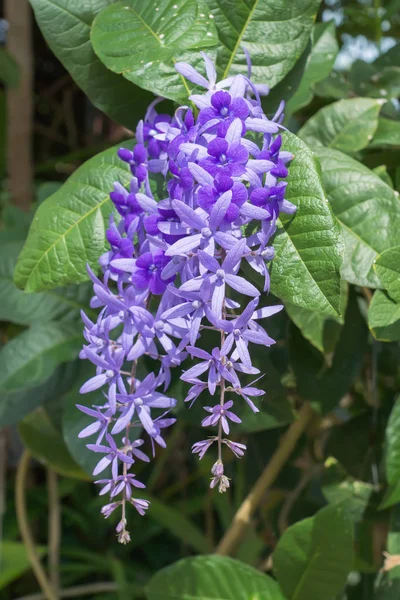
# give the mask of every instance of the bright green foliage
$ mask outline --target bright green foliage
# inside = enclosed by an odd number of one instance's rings
[[[0,590],[6,587],[9,583],[18,578],[31,568],[27,552],[27,550],[22,542],[4,541],[2,542],[1,555],[0,589]],[[43,556],[46,552],[46,548],[41,546],[40,547],[36,546],[35,549],[39,556]]]
[[[344,320],[343,317],[346,309],[348,296],[348,291],[346,283],[342,279],[341,294],[341,298],[340,317],[326,317],[320,314],[307,309],[287,303],[284,305],[289,316],[294,323],[301,331],[303,336],[321,352],[328,354],[332,353],[338,341]]]
[[[398,246],[385,251],[377,257],[374,267],[382,285],[394,301],[400,302],[400,246]]]
[[[64,320],[79,319],[79,311],[87,307],[91,292],[91,287],[87,284],[58,289],[32,295],[26,293],[17,288],[13,280],[13,275],[18,256],[23,246],[22,242],[7,242],[1,245],[0,266],[0,320],[8,321],[22,325],[27,325],[45,320],[63,319]]]
[[[36,459],[45,464],[57,472],[65,476],[80,479],[88,479],[88,477],[72,459],[64,442],[58,431],[49,418],[46,412],[41,407],[23,420],[19,425],[19,433],[25,445]]]
[[[400,122],[382,117],[380,117],[378,121],[378,126],[371,142],[368,147],[370,148],[391,146],[400,147]]]
[[[76,283],[87,279],[86,264],[96,267],[99,257],[106,249],[105,223],[111,211],[111,203],[109,195],[115,181],[119,181],[123,184],[128,184],[130,180],[130,171],[116,155],[116,148],[111,148],[89,160],[72,175],[63,187],[39,206],[15,271],[15,283],[29,292],[52,288],[69,283]]]
[[[108,70],[97,57],[91,45],[90,38],[91,25],[96,15],[105,7],[113,3],[113,0],[29,0],[34,10],[36,20],[46,40],[53,52],[96,107],[103,111],[112,118],[130,127],[135,127],[144,103],[151,100],[151,96],[145,95],[122,77]]]
[[[366,147],[372,139],[378,124],[378,116],[384,101],[362,98],[357,98],[348,100],[341,100],[326,107],[317,112],[300,130],[299,135],[311,148],[320,145],[345,152],[355,152]]]
[[[125,0],[112,4],[101,12],[94,22],[91,35],[94,50],[102,62],[113,72],[120,73],[127,79],[157,94],[186,104],[190,89],[187,80],[177,73],[174,66],[175,62],[195,59],[193,66],[203,64],[199,51],[215,46],[218,40],[213,19],[209,18],[207,7],[204,3],[193,0],[171,0],[158,4],[157,0],[153,2],[144,2],[140,0]]]
[[[376,339],[387,342],[400,340],[400,303],[393,301],[384,291],[377,290],[373,296],[368,312],[368,324],[371,331]]]
[[[353,565],[353,536],[352,525],[344,516],[342,510],[336,507],[328,507],[318,512],[315,517],[303,520],[290,527],[281,538],[273,555],[274,570],[287,600],[318,600],[331,598],[343,589]]]
[[[338,151],[318,147],[318,155],[321,162],[323,185],[335,216],[341,225],[345,243],[345,251],[341,273],[343,278],[356,285],[375,287],[381,287],[379,280],[373,269],[373,264],[378,254],[389,248],[400,244],[400,203],[394,191],[369,169],[357,161]]]
[[[186,558],[158,572],[151,580],[146,590],[148,600],[255,600],[284,600],[276,581],[253,568],[231,558],[212,555]]]
[[[289,329],[289,349],[293,370],[296,377],[297,388],[302,398],[309,400],[317,410],[326,413],[335,408],[339,402],[348,391],[362,368],[367,341],[368,331],[363,317],[360,312],[354,292],[350,295],[343,326],[333,354],[328,360],[300,335],[299,330],[293,326]]]
[[[325,463],[325,470],[322,481],[322,490],[325,497],[330,504],[340,508],[347,519],[354,522],[358,522],[362,520],[369,504],[374,491],[373,485],[356,479],[348,475],[345,470],[336,459],[330,456]]]
[[[397,398],[392,410],[386,429],[386,444],[385,461],[386,477],[389,484],[398,484],[400,477],[400,398]]]
[[[284,137],[284,148],[293,153],[294,159],[290,165],[286,197],[298,207],[295,217],[281,215],[282,223],[274,239],[275,255],[271,272],[272,292],[283,300],[323,314],[336,316],[340,314],[340,286],[339,271],[342,259],[342,241],[340,230],[333,216],[322,187],[319,166],[313,154],[301,140],[292,134],[286,133]]]
[[[234,9],[230,0],[206,0],[210,10],[215,19],[220,45],[217,52],[217,62],[222,78],[244,72],[246,62],[242,47],[246,48],[251,56],[253,65],[252,76],[256,83],[267,83],[271,88],[282,80],[295,64],[307,45],[320,0],[298,0],[292,4],[284,0],[251,0],[234,4]]]
[[[5,425],[17,422],[49,397],[59,392],[62,378],[58,379],[56,369],[60,364],[75,359],[82,343],[82,332],[79,324],[65,323],[44,322],[36,323],[9,341],[0,351],[0,391],[1,395],[0,414],[0,425]]]
[[[287,115],[295,112],[308,104],[312,100],[314,93],[314,85],[329,75],[334,64],[339,48],[337,42],[334,21],[324,23],[320,23],[316,24],[313,30],[313,45],[311,51],[308,55],[305,71],[298,89],[291,97],[286,104],[285,111]]]

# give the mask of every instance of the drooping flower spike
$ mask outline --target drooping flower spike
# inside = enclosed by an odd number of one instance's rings
[[[111,248],[99,260],[104,275],[100,279],[88,268],[95,292],[90,306],[101,309],[96,323],[83,314],[85,343],[80,356],[96,365],[96,373],[81,388],[82,393],[99,390],[99,403],[91,408],[78,404],[79,409],[94,420],[79,433],[82,438],[96,436],[88,448],[101,456],[93,474],[102,474],[100,493],[111,498],[101,511],[106,518],[120,508],[122,513],[116,529],[120,543],[126,543],[131,539],[127,527],[127,505],[131,504],[142,516],[149,507],[148,500],[135,497],[135,490],[145,488],[133,473],[136,460],[149,461],[148,455],[140,449],[148,438],[154,455],[155,444],[165,448],[164,430],[176,421],[170,414],[178,401],[166,395],[171,379],[171,369],[179,367],[189,355],[195,360],[180,376],[190,386],[185,400],[192,405],[202,394],[207,401],[202,425],[214,434],[193,445],[192,451],[202,458],[215,445],[217,449],[210,485],[224,492],[230,485],[223,466],[223,445],[240,459],[246,450],[245,445],[229,439],[231,426],[241,422],[235,411],[240,403],[246,403],[251,410],[258,413],[257,400],[265,391],[254,385],[262,376],[252,363],[252,344],[270,346],[275,342],[258,322],[282,310],[282,305],[258,308],[261,291],[240,273],[244,262],[265,279],[264,292],[269,290],[269,275],[266,263],[275,256],[271,241],[276,229],[276,220],[280,212],[293,213],[296,207],[285,199],[287,166],[292,156],[281,149],[280,129],[283,116],[283,104],[271,121],[263,112],[259,97],[269,88],[252,83],[249,57],[247,75],[238,75],[217,83],[215,66],[207,55],[203,53],[207,78],[185,62],[175,65],[180,74],[207,91],[188,98],[197,108],[197,117],[188,106],[179,107],[173,116],[157,113],[158,98],[151,104],[143,121],[137,125],[135,149],[120,148],[118,155],[132,173],[129,190],[117,182],[109,195],[116,209],[106,234]],[[144,355],[156,361],[155,370],[142,380],[137,378],[137,364]],[[210,329],[220,333],[220,343],[210,353],[201,348],[202,339]],[[157,173],[158,190],[162,189],[162,197],[155,200],[150,179]],[[250,384],[241,383],[243,375],[261,375]],[[150,309],[153,295],[160,297],[156,313]]]

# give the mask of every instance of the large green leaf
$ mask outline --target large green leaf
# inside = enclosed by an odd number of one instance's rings
[[[37,323],[14,338],[4,346],[0,353],[0,391],[5,392],[16,392],[43,383],[54,371],[57,365],[75,358],[82,343],[82,332],[80,324],[64,323],[50,323]]]
[[[185,103],[193,85],[176,72],[174,62],[187,61],[195,66],[201,64],[200,50],[215,46],[218,40],[213,19],[209,18],[207,7],[201,0],[163,0],[159,5],[141,0],[124,0],[113,4],[103,10],[94,21],[91,36],[94,50],[103,63],[112,71],[120,73],[130,81],[157,94],[176,101]]]
[[[155,574],[146,588],[147,600],[283,600],[283,596],[277,584],[273,579],[251,567],[231,558],[213,555],[185,558]]]
[[[400,303],[400,246],[392,248],[385,251],[377,257],[374,267],[382,285],[393,300]]]
[[[39,408],[20,422],[18,430],[25,445],[36,459],[50,467],[58,473],[65,476],[70,477],[87,480],[88,476],[75,462],[70,455],[60,433],[54,426],[43,408]]]
[[[295,216],[282,216],[274,241],[275,255],[271,270],[271,288],[274,294],[283,300],[319,313],[336,316],[340,313],[340,283],[339,272],[342,259],[342,240],[339,227],[336,222],[325,196],[321,181],[319,165],[310,149],[299,138],[286,132],[283,137],[283,147],[294,154],[294,160],[290,163],[286,198],[298,206]]]
[[[335,458],[331,457],[325,461],[325,467],[322,479],[322,492],[330,504],[340,507],[343,511],[345,517],[351,521],[358,522],[362,520],[374,491],[374,485],[356,479],[348,474],[339,462]]]
[[[46,400],[50,394],[57,394],[60,387],[60,381],[57,376],[56,367],[62,363],[72,360],[76,357],[82,342],[81,326],[69,323],[50,323],[37,323],[14,338],[3,347],[0,353],[0,424],[4,425],[17,422],[24,416]]]
[[[400,488],[399,484],[400,478],[400,397],[397,397],[392,409],[385,431],[385,452],[384,459],[386,479],[389,486],[382,503],[381,508],[387,508],[396,504],[400,501]]]
[[[400,397],[398,397],[394,405],[390,415],[386,429],[386,446],[385,459],[386,477],[389,484],[397,483],[400,479]]]
[[[372,148],[390,146],[395,146],[400,147],[400,121],[396,121],[391,119],[380,117],[378,122],[378,126],[371,142],[368,147]]]
[[[299,522],[288,528],[279,541],[273,555],[274,570],[280,585],[288,600],[315,600],[330,599],[344,588],[348,575],[352,569],[354,554],[352,525],[343,515],[342,510],[336,507],[330,506],[318,512],[316,516]]]
[[[252,78],[257,83],[267,83],[271,88],[282,80],[293,67],[306,48],[320,0],[298,0],[292,3],[285,0],[249,0],[233,3],[229,0],[206,0],[215,21],[220,43],[217,55],[217,63],[222,77],[243,73],[246,69],[246,61],[243,48],[247,48],[252,60]]]
[[[368,325],[375,338],[381,341],[400,341],[400,303],[393,301],[384,291],[377,290],[374,294],[368,309]]]
[[[378,123],[378,117],[383,101],[379,100],[363,98],[341,100],[329,105],[318,111],[299,131],[299,135],[310,147],[323,146],[347,152],[355,152],[367,146],[375,133]]]
[[[13,581],[20,577],[31,568],[30,562],[25,545],[21,542],[2,540],[1,552],[0,589],[3,589]],[[46,547],[40,546],[36,546],[36,552],[42,557],[46,552]]]
[[[209,542],[201,529],[196,526],[182,511],[155,498],[145,494],[145,497],[151,501],[151,513],[150,517],[160,524],[174,536],[178,538],[184,543],[188,545],[198,552],[202,553],[206,553],[212,550]]]
[[[22,325],[27,325],[37,322],[60,319],[67,320],[79,318],[79,309],[88,309],[91,287],[88,283],[77,286],[72,286],[35,294],[29,294],[17,288],[13,280],[14,271],[18,256],[22,248],[22,242],[6,242],[0,246],[1,250],[0,259],[0,320],[7,321]]]
[[[301,331],[304,337],[319,350],[325,354],[329,354],[333,352],[339,338],[344,320],[343,316],[335,317],[328,317],[301,307],[286,303],[285,308],[290,318]],[[348,296],[348,288],[347,283],[342,280],[341,285],[341,305],[340,314],[344,315],[346,309]]]
[[[333,21],[325,23],[319,23],[315,25],[313,32],[313,44],[311,52],[308,57],[304,74],[300,84],[296,92],[289,100],[286,104],[285,111],[288,114],[295,112],[308,104],[312,100],[314,93],[313,89],[314,85],[328,76],[334,64],[339,48],[336,36],[335,25]]]
[[[76,171],[58,191],[40,205],[37,211],[26,242],[18,261],[15,273],[15,283],[29,292],[52,288],[69,283],[76,283],[87,279],[86,264],[95,265],[106,246],[105,223],[112,209],[109,194],[116,180],[127,186],[131,178],[130,170],[117,156],[117,147],[112,147],[89,160]],[[129,141],[125,146],[132,147]]]
[[[316,409],[324,413],[329,412],[337,406],[341,399],[348,391],[362,368],[368,336],[368,331],[364,319],[359,309],[355,293],[351,290],[345,316],[345,321],[340,333],[333,355],[328,362],[313,346],[302,337],[298,329],[292,325],[290,330],[289,343],[289,350],[293,369],[296,377],[297,387],[300,396],[310,401]]]
[[[96,107],[105,112],[112,118],[132,128],[136,126],[139,112],[143,111],[143,101],[151,101],[151,95],[146,96],[124,78],[108,70],[97,57],[93,50],[90,39],[90,31],[94,17],[105,7],[114,2],[114,0],[30,0],[38,24],[50,48]]]
[[[400,204],[395,192],[374,173],[357,161],[338,151],[320,147],[317,151],[321,164],[323,185],[335,215],[342,227],[346,247],[341,273],[348,282],[361,286],[380,287],[379,279],[373,269],[373,264],[378,254],[389,248],[400,244]]]

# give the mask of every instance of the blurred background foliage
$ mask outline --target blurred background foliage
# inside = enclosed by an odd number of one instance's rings
[[[30,192],[24,197],[13,195],[13,184],[26,175],[26,157],[18,158],[18,147],[13,149],[14,173],[10,172],[10,138],[18,134],[18,122],[8,120],[6,96],[19,85],[21,72],[6,43],[10,35],[6,18],[0,23],[0,213],[0,516],[1,522],[0,597],[6,600],[36,598],[37,585],[29,566],[27,547],[21,542],[15,500],[16,470],[24,445],[34,457],[25,479],[27,517],[39,553],[51,571],[58,559],[61,589],[80,587],[74,597],[126,600],[143,597],[145,586],[156,571],[183,557],[211,552],[227,528],[240,504],[275,451],[286,427],[293,422],[300,398],[309,401],[317,411],[314,420],[267,495],[235,557],[268,573],[277,541],[290,524],[314,515],[324,507],[339,503],[355,528],[356,554],[345,592],[335,596],[336,600],[388,600],[400,597],[400,567],[380,573],[383,552],[400,555],[399,512],[400,399],[399,344],[400,336],[399,285],[388,295],[368,289],[373,273],[365,275],[365,284],[350,287],[344,281],[342,292],[343,317],[324,318],[292,305],[269,323],[269,332],[279,342],[267,352],[255,350],[255,364],[267,372],[261,414],[246,416],[236,430],[237,440],[246,442],[249,450],[244,458],[228,466],[236,475],[231,494],[217,495],[207,488],[210,461],[206,457],[200,462],[189,453],[190,445],[199,438],[199,406],[179,408],[179,423],[169,434],[168,447],[151,466],[139,465],[153,506],[146,519],[131,514],[132,544],[122,548],[116,543],[112,524],[98,516],[102,501],[91,483],[92,457],[76,434],[86,425],[86,417],[75,409],[80,385],[88,376],[88,365],[76,359],[82,341],[79,309],[87,307],[91,292],[88,283],[26,295],[13,283],[13,272],[36,207],[54,192],[81,164],[101,151],[130,137],[130,131],[95,108],[47,46],[35,22],[30,20],[33,78],[31,127],[32,143]],[[360,97],[376,100],[363,123],[336,146],[374,171],[398,199],[400,187],[400,2],[396,0],[324,0],[307,51],[264,102],[271,114],[282,96],[287,100],[286,123],[293,133],[299,131],[316,112],[338,101]],[[130,119],[133,123],[141,117],[150,93],[137,88]],[[171,394],[182,399],[183,385],[176,373]],[[313,146],[313,129],[307,123],[302,138]],[[285,559],[277,554],[274,562],[278,576]],[[321,525],[334,516],[319,512]],[[333,600],[309,595],[306,600]],[[85,397],[83,401],[92,404],[94,397]]]

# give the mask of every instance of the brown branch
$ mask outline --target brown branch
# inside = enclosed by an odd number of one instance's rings
[[[5,15],[10,24],[10,30],[8,35],[7,48],[19,66],[19,87],[7,89],[7,119],[8,123],[7,140],[7,165],[9,181],[9,187],[13,203],[28,212],[33,198],[33,165],[32,154],[33,72],[32,25],[31,10],[28,0],[5,0]]]
[[[298,418],[288,429],[281,439],[279,446],[252,489],[237,511],[229,528],[220,542],[216,550],[216,554],[227,555],[235,551],[244,535],[251,522],[251,518],[254,513],[261,504],[266,491],[273,483],[284,466],[302,434],[309,424],[314,414],[312,409],[309,404],[305,404],[299,412]]]

